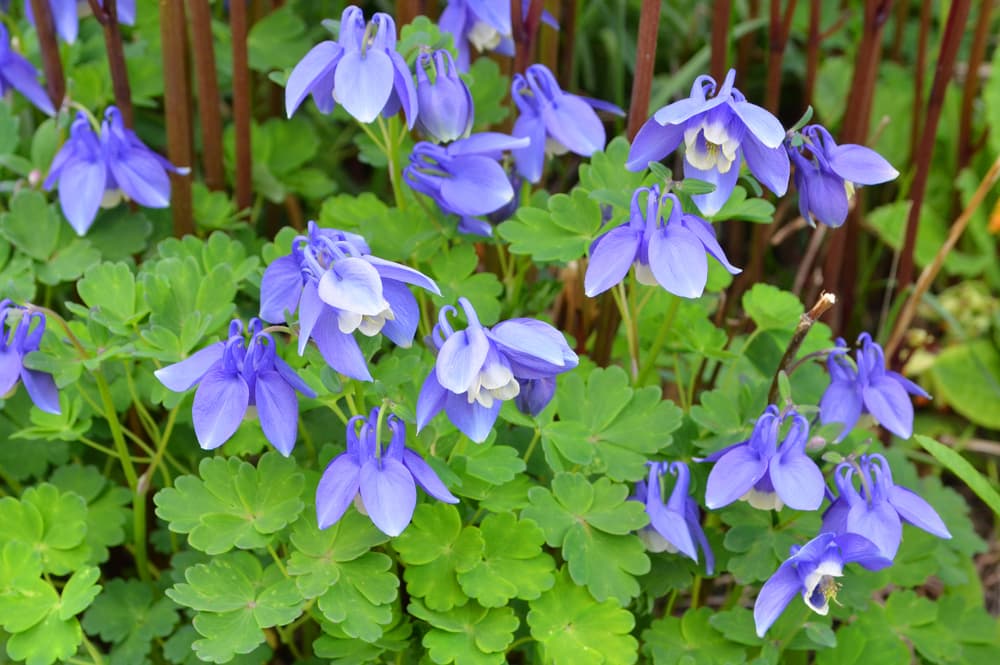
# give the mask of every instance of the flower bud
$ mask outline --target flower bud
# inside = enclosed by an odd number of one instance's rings
[[[469,89],[459,76],[451,55],[447,50],[438,50],[432,55],[424,52],[418,57],[416,70],[417,78],[418,115],[417,124],[421,131],[430,139],[437,142],[448,142],[468,136],[471,132],[474,115],[473,101]],[[434,81],[430,81],[427,70],[430,66],[434,71]]]

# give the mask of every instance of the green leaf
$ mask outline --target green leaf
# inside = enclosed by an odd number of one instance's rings
[[[474,123],[474,131],[484,131],[501,123],[510,115],[510,106],[504,102],[510,90],[510,78],[503,75],[497,62],[489,58],[476,58],[472,63],[468,72],[464,77],[467,81],[473,100],[475,114]]]
[[[554,478],[551,490],[536,486],[529,491],[530,505],[522,511],[522,518],[532,519],[540,525],[550,546],[561,547],[573,580],[578,584],[586,585],[595,598],[602,601],[612,597],[624,604],[639,594],[640,588],[635,577],[650,571],[650,562],[640,538],[630,533],[649,523],[642,503],[626,500],[628,489],[625,485],[614,484],[607,478],[600,478],[592,485],[580,474],[559,473]]]
[[[743,308],[757,326],[758,330],[779,330],[792,331],[798,323],[800,317],[804,311],[804,307],[795,295],[764,283],[758,283],[745,293],[742,300]]]
[[[41,192],[29,189],[21,189],[9,200],[9,211],[0,215],[0,234],[26,255],[38,261],[46,262],[56,249],[59,239],[61,224],[59,217],[49,205]]]
[[[530,602],[527,618],[532,637],[540,643],[544,650],[544,662],[556,665],[628,665],[637,661],[637,640],[629,634],[635,623],[634,616],[611,600],[598,602],[582,587],[575,585],[564,567],[557,576],[555,585],[538,599]]]
[[[4,545],[0,554],[0,626],[9,633],[17,633],[25,631],[42,621],[50,612],[58,606],[59,597],[52,585],[40,578],[42,571],[40,557],[29,544],[19,541],[8,541]]]
[[[161,596],[155,600],[151,586],[136,579],[125,580],[117,578],[111,580],[87,611],[82,620],[83,628],[87,633],[100,636],[103,641],[116,645],[112,652],[112,661],[125,662],[139,662],[147,656],[154,640],[170,636],[179,618],[176,607],[170,599]]]
[[[621,210],[628,210],[631,202],[632,192],[643,184],[644,173],[631,171],[625,168],[630,146],[626,138],[618,136],[611,140],[604,150],[593,153],[588,162],[581,164],[579,169],[580,187],[588,193],[589,197],[600,203],[612,205]]]
[[[374,642],[383,636],[383,627],[391,623],[393,617],[391,604],[397,597],[399,580],[392,571],[394,561],[384,554],[375,552],[368,552],[357,559],[340,564],[339,580],[318,598],[318,607],[326,618],[338,624],[347,635],[369,642]]]
[[[199,477],[183,476],[175,480],[175,487],[162,489],[154,498],[157,516],[166,521],[173,532],[189,534],[190,546],[209,554],[219,554],[234,548],[249,549],[266,546],[272,535],[296,519],[304,506],[301,496],[305,481],[294,459],[285,458],[274,452],[268,452],[260,458],[257,468],[236,458],[205,458],[199,466]]]
[[[746,661],[746,654],[743,647],[723,640],[709,622],[714,610],[703,607],[696,610],[689,610],[680,618],[669,616],[654,621],[648,629],[643,632],[644,652],[650,656],[654,665],[665,665],[684,662],[693,665],[737,665]]]
[[[100,263],[87,270],[76,286],[80,297],[90,310],[90,316],[113,332],[124,335],[130,333],[130,326],[148,311],[142,304],[142,289],[137,287],[133,273],[125,262],[117,263]]]
[[[290,537],[294,548],[289,558],[288,571],[295,579],[299,589],[305,598],[313,598],[322,594],[340,579],[340,564],[356,560],[375,546],[387,542],[390,538],[374,527],[369,518],[355,511],[349,510],[337,523],[321,531],[313,518],[297,520]]]
[[[91,549],[90,563],[101,563],[107,560],[109,547],[122,544],[125,540],[125,532],[123,527],[129,515],[128,505],[131,500],[131,495],[127,487],[108,484],[106,476],[92,466],[67,465],[56,469],[49,480],[62,490],[75,492],[87,502],[86,532],[85,541]]]
[[[74,281],[82,275],[86,269],[100,261],[100,253],[93,248],[89,240],[85,239],[75,238],[66,245],[60,248],[44,263],[37,267],[36,276],[39,281],[50,286],[59,284],[63,282]]]
[[[989,480],[983,476],[963,457],[956,451],[941,444],[926,436],[916,435],[913,439],[932,455],[943,466],[960,478],[977,496],[993,510],[995,514],[1000,515],[1000,496]]]
[[[510,243],[510,252],[517,254],[529,254],[537,261],[555,261],[566,262],[578,259],[585,255],[590,244],[601,228],[602,217],[599,204],[588,197],[582,189],[576,189],[571,195],[557,194],[548,199],[548,210],[532,207],[521,207],[515,217],[497,228],[497,233]]]
[[[454,247],[446,253],[440,253],[431,259],[431,272],[443,295],[431,297],[438,307],[449,304],[454,305],[460,295],[470,300],[477,312],[483,325],[491,325],[497,322],[500,312],[499,296],[503,287],[492,272],[477,272],[479,261],[474,248],[468,244]]]
[[[458,574],[458,580],[463,590],[485,607],[502,607],[512,598],[531,600],[538,598],[542,592],[551,588],[554,582],[553,573],[555,568],[553,560],[548,554],[542,553],[541,548],[545,541],[544,532],[531,521],[519,521],[511,512],[487,515],[479,527],[485,543],[484,559],[469,570]]]
[[[148,240],[153,230],[153,224],[143,212],[134,210],[126,206],[119,206],[102,214],[102,223],[93,227],[88,231],[87,239],[105,261],[122,261],[142,252],[147,248]]]
[[[478,606],[474,601],[446,612],[439,612],[429,609],[418,600],[412,600],[408,607],[410,613],[435,627],[424,635],[422,643],[427,649],[432,661],[441,665],[452,663],[459,665],[500,665],[507,662],[504,652],[513,639],[520,622],[511,608],[488,609]]]
[[[764,640],[756,635],[756,629],[752,611],[746,608],[737,607],[730,610],[717,612],[709,618],[709,622],[713,628],[722,633],[725,638],[731,642],[751,646],[759,646]]]
[[[63,621],[68,620],[86,609],[101,591],[101,586],[96,583],[100,576],[100,570],[93,566],[87,566],[74,571],[62,590],[61,601],[58,611],[59,619]]]
[[[0,542],[18,541],[28,544],[40,554],[43,571],[58,575],[68,574],[82,566],[90,557],[90,548],[85,544],[86,524],[86,504],[82,498],[71,492],[62,493],[53,485],[44,483],[25,490],[20,501],[8,496],[0,500]]]
[[[766,224],[772,222],[775,209],[774,205],[762,198],[747,198],[747,192],[742,186],[736,186],[724,205],[716,214],[711,216],[712,221],[739,220]]]
[[[10,636],[6,646],[8,656],[17,661],[25,661],[27,665],[50,665],[57,660],[66,660],[75,654],[83,639],[83,634],[77,619],[61,620],[57,612],[51,612],[39,623],[27,630]]]
[[[267,72],[272,69],[284,69],[292,67],[304,56],[307,50],[308,40],[304,39],[306,35],[306,24],[290,7],[281,7],[268,13],[254,22],[246,37],[246,45],[250,67],[256,71]]]
[[[991,429],[1000,429],[1000,409],[995,408],[1000,399],[1000,350],[987,339],[980,339],[968,343],[950,347],[940,353],[931,368],[931,375],[936,383],[940,397],[949,405],[972,422]]]
[[[510,446],[495,444],[495,438],[488,442],[467,448],[464,455],[455,456],[456,467],[464,463],[464,471],[469,475],[493,485],[502,485],[513,480],[517,475],[525,469],[525,464],[517,450]]]
[[[409,595],[421,598],[427,607],[434,610],[445,611],[465,604],[469,599],[457,581],[457,574],[469,571],[481,561],[485,547],[483,536],[477,528],[469,526],[463,528],[458,511],[453,505],[441,503],[419,504],[409,527],[392,543],[406,567],[404,575]]]

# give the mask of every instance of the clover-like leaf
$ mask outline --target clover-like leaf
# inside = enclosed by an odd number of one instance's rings
[[[410,613],[435,627],[424,635],[423,642],[432,660],[440,665],[451,663],[458,665],[500,665],[507,662],[504,651],[513,640],[513,635],[520,623],[512,608],[487,609],[471,602],[446,612],[440,612],[429,609],[418,600],[412,600],[408,607]]]
[[[106,642],[113,644],[112,660],[116,662],[140,662],[146,657],[155,639],[169,637],[178,621],[178,612],[172,601],[164,597],[154,598],[153,590],[149,585],[138,580],[125,580],[118,578],[111,580],[84,615],[81,625],[88,634],[98,635]]]
[[[87,508],[83,498],[72,492],[61,492],[55,485],[44,483],[25,490],[20,501],[10,497],[0,498],[0,543],[15,541],[26,543],[40,553],[43,572],[59,575],[67,574],[83,566],[90,557],[91,550],[85,541]]]
[[[484,559],[469,570],[458,574],[458,581],[465,592],[485,607],[503,607],[512,597],[527,600],[538,598],[542,592],[552,587],[555,566],[552,558],[540,550],[545,540],[544,532],[532,521],[519,521],[511,512],[487,515],[479,527],[485,542]]]
[[[289,558],[288,570],[305,598],[313,598],[323,594],[340,579],[341,564],[353,561],[361,557],[373,547],[388,541],[389,537],[376,528],[368,517],[354,511],[348,511],[340,521],[321,531],[314,519],[297,520],[290,537],[294,548]]]
[[[317,603],[320,610],[327,619],[339,624],[343,631],[350,636],[369,642],[376,642],[383,635],[383,627],[391,623],[393,617],[391,604],[397,597],[399,580],[392,571],[393,561],[383,553],[369,552],[354,560],[340,564],[339,580],[320,596]]]
[[[93,466],[68,465],[59,468],[52,474],[50,481],[62,490],[74,492],[87,502],[86,529],[85,541],[90,548],[90,563],[101,563],[107,560],[109,555],[108,548],[122,544],[125,539],[124,525],[129,515],[130,491],[125,487],[108,484],[106,477]]]
[[[695,610],[688,610],[681,618],[667,616],[653,622],[649,628],[643,632],[644,650],[654,665],[664,665],[687,661],[693,665],[735,665],[745,662],[746,658],[744,647],[721,638],[720,634],[708,621],[713,615],[713,609],[703,607]]]
[[[165,488],[154,496],[157,516],[166,521],[173,532],[187,533],[191,546],[209,554],[219,554],[234,548],[248,549],[265,546],[272,535],[294,521],[304,507],[301,496],[305,481],[294,459],[285,458],[274,452],[268,452],[260,458],[257,468],[237,458],[205,458],[199,466],[199,477],[183,476],[177,479],[173,488]]]
[[[515,218],[507,221],[497,228],[497,233],[510,243],[510,252],[517,254],[529,254],[537,261],[571,261],[581,258],[600,229],[602,221],[600,205],[583,191],[578,189],[569,194],[557,194],[548,199],[547,210],[535,207],[520,208]]]

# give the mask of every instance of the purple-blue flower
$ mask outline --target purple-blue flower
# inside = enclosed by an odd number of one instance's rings
[[[6,27],[0,22],[0,96],[4,96],[9,88],[13,88],[19,92],[41,111],[49,115],[54,115],[56,111],[46,91],[39,82],[38,72],[28,60],[14,51],[11,46],[9,33]]]
[[[770,404],[757,421],[749,439],[714,453],[704,460],[716,462],[709,475],[706,490],[706,506],[710,509],[721,508],[739,499],[745,500],[755,508],[766,510],[779,509],[784,505],[799,510],[815,510],[819,508],[824,497],[825,485],[823,474],[815,463],[805,452],[809,429],[808,420],[794,411],[790,411],[782,418],[776,406]],[[788,420],[793,421],[785,438],[778,447],[779,431],[783,422]]]
[[[28,309],[14,305],[9,299],[3,299],[0,303],[0,397],[4,398],[14,390],[19,380],[23,384],[35,406],[41,410],[56,415],[60,414],[59,393],[52,376],[48,373],[28,368],[24,364],[24,356],[39,349],[46,325],[46,318],[43,312]],[[17,318],[8,324],[8,317]]]
[[[476,48],[477,52],[488,50],[507,56],[513,56],[515,51],[512,36],[510,0],[448,0],[448,4],[441,14],[439,24],[441,31],[452,34],[458,57],[458,66],[460,71],[468,71],[470,64],[470,44]],[[542,20],[558,30],[558,23],[547,11],[543,11]],[[522,13],[526,16],[531,2],[522,2]]]
[[[380,114],[386,117],[394,115],[402,108],[406,117],[408,126],[412,128],[418,113],[417,95],[409,67],[396,49],[397,40],[395,23],[392,17],[379,11],[366,26],[362,9],[350,4],[342,13],[338,40],[322,42],[311,49],[293,69],[287,81],[285,95],[287,117],[291,116],[310,93],[318,109],[325,114],[331,113],[338,102],[348,113],[363,124],[373,122]]]
[[[604,148],[606,141],[605,128],[594,109],[625,115],[621,109],[612,104],[563,92],[550,70],[540,63],[527,68],[525,74],[515,73],[512,83],[512,97],[519,110],[519,116],[513,127],[512,136],[530,138],[530,145],[513,151],[519,175],[532,182],[537,182],[541,177],[546,154],[563,154],[570,152],[586,157]]]
[[[661,196],[659,187],[655,185],[648,188],[639,188],[633,194],[629,219],[627,223],[613,229],[598,237],[591,246],[590,259],[585,276],[585,294],[591,298],[611,288],[623,280],[631,266],[635,266],[635,276],[640,283],[648,285],[658,284],[671,293],[685,298],[697,298],[703,293],[708,277],[708,264],[706,254],[710,255],[732,274],[742,272],[729,262],[717,240],[712,225],[696,215],[684,213],[677,197],[669,193]],[[664,218],[663,205],[669,199],[672,204],[668,214]],[[643,193],[647,195],[644,216],[640,198]]]
[[[828,359],[828,367],[832,380],[820,402],[820,417],[823,424],[836,422],[845,425],[836,440],[842,439],[856,424],[862,413],[869,413],[886,429],[900,438],[907,439],[912,435],[914,410],[908,393],[926,398],[931,396],[916,384],[897,373],[887,369],[882,348],[872,340],[868,333],[862,333],[858,339],[859,347],[856,352],[854,365],[846,358],[847,346],[844,340],[838,338],[837,343],[842,352],[831,353]]]
[[[433,280],[412,268],[373,256],[362,236],[334,229],[323,229],[310,221],[307,236],[299,236],[293,241],[291,254],[277,259],[269,265],[262,278],[260,318],[271,323],[287,321],[290,313],[297,311],[299,327],[298,349],[301,356],[310,338],[314,340],[325,361],[338,372],[359,380],[372,380],[366,361],[352,333],[356,330],[367,336],[384,335],[400,346],[410,346],[419,321],[419,306],[406,284],[416,285],[436,294],[441,294]]]
[[[468,87],[458,74],[452,56],[447,50],[441,49],[432,54],[423,52],[418,56],[416,65],[417,83],[416,88],[419,109],[417,119],[417,126],[424,135],[436,142],[449,142],[466,137],[471,133],[474,117],[474,103]],[[428,69],[432,69],[434,76],[432,81],[428,75]]]
[[[346,432],[347,450],[330,462],[317,486],[316,499],[317,516],[319,528],[324,529],[337,522],[355,499],[359,498],[365,512],[379,530],[392,537],[399,535],[410,524],[416,503],[416,486],[420,486],[426,493],[443,502],[458,503],[458,499],[450,492],[430,466],[415,452],[405,446],[406,430],[404,422],[393,414],[388,415],[386,422],[391,432],[391,442],[383,448],[380,438],[380,408],[374,408],[367,420],[361,415],[349,419]],[[357,428],[357,422],[361,422],[360,433]]]
[[[44,184],[48,191],[58,184],[60,205],[67,219],[78,235],[85,236],[101,207],[112,207],[126,197],[145,207],[164,208],[170,206],[170,183],[168,172],[187,173],[187,169],[180,169],[147,147],[132,130],[126,128],[117,107],[111,106],[106,110],[99,137],[85,113],[79,112],[70,129],[70,137],[55,156]]]
[[[433,199],[445,213],[459,215],[465,223],[465,229],[481,235],[486,230],[476,231],[477,226],[471,218],[492,213],[514,200],[515,192],[508,175],[500,163],[503,152],[528,145],[529,140],[496,133],[480,133],[456,141],[445,147],[426,142],[416,143],[410,156],[410,163],[403,171],[404,181],[413,189]]]
[[[876,545],[883,556],[894,559],[902,538],[902,523],[907,522],[941,538],[950,539],[951,535],[943,521],[931,505],[913,491],[895,484],[887,460],[880,454],[862,455],[857,466],[844,461],[835,468],[834,476],[839,495],[823,515],[823,530],[838,534],[849,533],[864,535]],[[853,480],[856,474],[861,482],[860,492],[855,486]]]
[[[757,636],[762,637],[781,614],[795,595],[800,593],[808,608],[821,615],[826,615],[829,610],[829,601],[835,598],[840,585],[834,579],[842,576],[844,566],[849,563],[857,563],[866,569],[876,571],[891,565],[891,560],[880,555],[877,547],[868,539],[856,534],[835,534],[826,532],[820,534],[801,547],[793,546],[789,556],[762,587],[754,606],[754,617]]]
[[[474,441],[480,443],[486,439],[498,415],[502,402],[517,398],[521,390],[521,380],[544,380],[573,368],[579,363],[576,354],[569,348],[560,332],[548,324],[532,319],[520,318],[503,321],[490,328],[482,326],[475,310],[467,299],[460,297],[458,301],[465,314],[468,325],[464,330],[454,330],[448,319],[448,314],[455,314],[457,310],[451,306],[442,307],[431,337],[437,352],[435,367],[423,384],[417,403],[417,419],[418,431],[443,409],[456,427]],[[533,397],[525,406],[541,410],[553,395],[543,388],[543,392]]]
[[[289,456],[296,442],[298,423],[298,402],[295,391],[311,398],[317,396],[289,365],[277,355],[274,338],[263,330],[260,320],[252,318],[247,329],[251,339],[247,345],[241,320],[235,319],[230,323],[228,339],[209,345],[186,359],[158,370],[154,374],[165,387],[176,392],[185,392],[197,383],[192,412],[194,428],[199,445],[206,450],[217,448],[234,435],[251,406],[255,406],[263,432],[270,443],[284,456]]]
[[[755,177],[778,196],[785,195],[790,170],[788,157],[782,145],[786,133],[780,122],[768,111],[747,101],[744,95],[733,87],[736,71],[731,69],[720,88],[711,76],[704,75],[695,79],[690,96],[661,108],[642,127],[633,141],[626,167],[634,171],[642,170],[651,162],[658,161],[676,149],[683,141],[685,145],[684,176],[711,182],[716,188],[713,192],[692,197],[704,215],[713,215],[721,209],[734,189],[743,159]]]
[[[707,573],[712,574],[714,567],[714,557],[701,525],[698,505],[689,494],[690,480],[688,467],[683,462],[649,462],[650,469],[647,481],[638,481],[633,499],[644,504],[651,523],[640,531],[639,535],[650,552],[679,552],[698,563],[698,547],[704,554]],[[661,478],[668,472],[678,478],[668,500],[664,504],[661,491]]]
[[[899,172],[875,151],[861,145],[851,144],[838,145],[828,131],[820,125],[809,125],[802,129],[802,139],[790,138],[785,140],[785,147],[794,166],[794,180],[799,197],[799,210],[803,218],[812,225],[817,221],[835,228],[843,225],[848,213],[850,200],[854,194],[855,185],[874,185],[895,179]]]
[[[80,15],[85,12],[89,13],[90,8],[87,0],[48,0],[57,34],[62,40],[68,43],[74,43],[78,35]],[[119,23],[134,26],[136,18],[136,0],[117,0],[117,15]],[[31,0],[25,0],[24,5],[25,17],[34,26],[34,18]],[[98,0],[98,4],[103,6],[103,0]]]

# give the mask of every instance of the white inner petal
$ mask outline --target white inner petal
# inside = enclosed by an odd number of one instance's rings
[[[700,125],[693,126],[685,130],[686,159],[695,168],[706,171],[716,170],[720,173],[727,173],[732,167],[735,162],[740,143],[738,139],[728,134],[724,124],[720,123],[707,124],[703,121]],[[704,141],[704,149],[699,140],[700,135]]]
[[[387,301],[383,299],[381,305],[383,309],[376,315],[364,315],[354,312],[342,310],[337,310],[338,322],[338,329],[345,334],[349,334],[357,330],[369,337],[379,334],[387,321],[394,320],[395,316]]]
[[[747,493],[743,495],[740,499],[748,502],[753,508],[761,510],[780,510],[784,505],[782,501],[775,492],[762,492],[752,487]]]
[[[651,267],[647,264],[643,264],[636,260],[633,265],[636,279],[641,284],[649,286],[658,286],[656,279],[652,272]]]
[[[509,367],[499,363],[490,363],[480,371],[467,391],[467,399],[470,404],[477,402],[485,408],[491,408],[496,400],[504,401],[515,398],[520,393],[520,385],[514,377]]]
[[[826,615],[829,610],[829,600],[835,597],[839,586],[834,579],[843,575],[842,563],[832,560],[827,560],[820,563],[814,571],[807,576],[803,584],[804,591],[803,598],[805,602],[812,610],[821,615]],[[816,604],[814,596],[818,586],[821,592],[822,604]]]
[[[481,21],[477,21],[468,33],[468,39],[479,52],[486,50],[491,50],[497,47],[503,38],[498,31],[490,25]]]
[[[550,137],[546,138],[545,152],[547,157],[564,155],[568,153],[569,151],[567,147],[558,141]]]
[[[99,207],[107,209],[117,206],[125,197],[121,189],[114,189],[112,190],[105,190]]]
[[[667,551],[665,552],[675,553],[679,550],[652,528],[646,527],[637,532],[637,534],[646,547],[647,551],[657,553]]]

